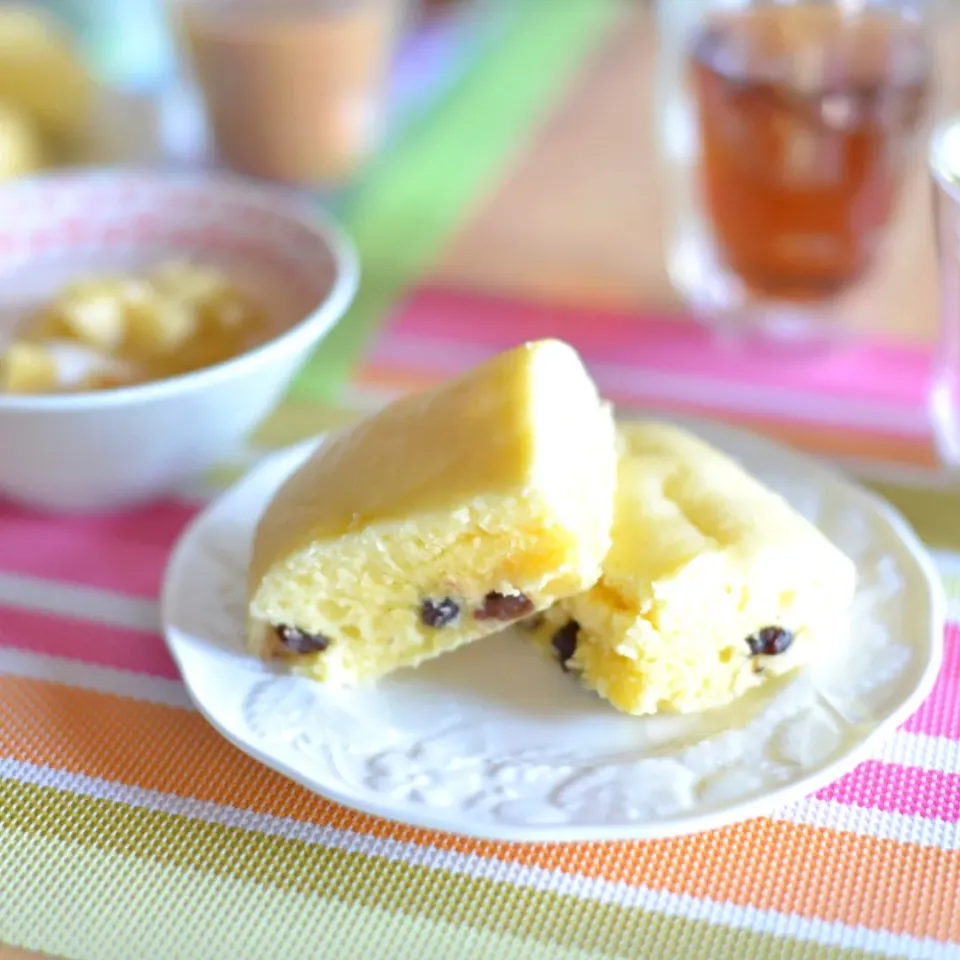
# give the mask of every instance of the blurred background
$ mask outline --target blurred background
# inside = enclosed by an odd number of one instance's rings
[[[956,907],[960,628],[960,168],[960,0],[0,0],[0,634],[1,678],[0,917],[20,941],[82,955],[181,955],[194,934],[202,949],[276,955],[291,930],[293,952],[350,922],[371,953],[400,930],[403,951],[430,952],[429,928],[482,950],[552,950],[542,934],[554,915],[579,947],[676,956],[815,956],[899,946],[929,956],[960,934]],[[891,750],[791,812],[687,846],[588,848],[583,877],[612,862],[630,903],[574,903],[576,862],[558,853],[563,878],[511,896],[508,872],[472,886],[442,878],[422,845],[351,818],[239,763],[232,746],[220,758],[175,682],[177,669],[153,633],[169,554],[198,510],[272,451],[352,420],[401,394],[430,387],[519,342],[548,336],[569,341],[622,414],[708,417],[757,431],[838,465],[900,508],[935,555],[951,601],[943,674],[934,694]],[[894,535],[773,459],[760,473],[869,566],[880,611],[921,584],[919,572],[902,591]],[[184,621],[238,640],[233,587],[243,562],[244,500],[230,500],[222,529],[184,543],[214,568],[212,596],[201,588]],[[884,623],[867,618],[864,647],[877,662],[850,707],[858,718],[876,716],[901,665],[929,677],[934,644],[883,651]],[[835,697],[817,720],[775,751],[824,758],[835,748]],[[216,177],[172,178],[166,174],[221,169],[273,186],[291,205]],[[21,185],[35,171],[97,165],[138,169]],[[362,272],[334,250],[319,211],[330,210],[356,248]],[[753,778],[718,769],[710,795],[756,788]],[[415,917],[418,883],[442,910]],[[925,623],[910,604],[899,630]],[[663,894],[677,877],[691,896]],[[566,913],[537,914],[544,897]]]
[[[747,256],[713,201],[692,189],[690,155],[711,148],[704,98],[681,79],[696,31],[721,4],[702,0],[318,0],[40,0],[0,4],[0,174],[13,177],[52,163],[150,163],[192,168],[219,166],[276,182],[323,203],[341,218],[359,248],[365,274],[356,304],[301,376],[290,400],[368,406],[456,371],[495,349],[543,333],[565,337],[581,349],[609,395],[628,406],[709,414],[735,420],[858,466],[893,459],[926,469],[939,465],[928,408],[932,383],[943,374],[933,194],[926,149],[933,122],[951,112],[959,93],[953,57],[924,62],[901,30],[894,39],[825,27],[815,44],[832,52],[820,68],[830,96],[845,87],[830,70],[878,42],[885,73],[878,88],[848,77],[861,99],[815,100],[819,116],[887,110],[875,157],[897,156],[895,175],[873,182],[868,223],[823,241],[852,243],[850,269],[824,293],[758,287],[749,271],[714,268],[716,256]],[[711,107],[735,125],[806,121],[758,113],[715,98]],[[956,18],[946,2],[938,6],[934,45],[948,51],[958,36]],[[819,139],[818,170],[830,151],[852,149],[854,135],[835,131]],[[737,195],[736,170],[712,167],[740,206],[760,194]],[[873,4],[897,15],[909,7],[932,17],[936,3]],[[753,160],[770,168],[780,161],[771,153]]]
[[[480,56],[518,5],[512,0],[288,0],[273,3],[246,3],[241,0],[6,0],[0,3],[0,38],[5,56],[13,60],[0,75],[0,94],[6,105],[46,124],[52,111],[76,126],[86,125],[80,151],[53,159],[210,163],[216,145],[208,120],[220,122],[230,103],[243,108],[252,138],[264,112],[324,113],[316,98],[326,89],[327,99],[376,93],[379,102],[369,104],[371,135],[377,148],[433,102]],[[259,172],[273,178],[301,175],[313,180],[315,172],[266,167]],[[301,58],[315,62],[315,86],[305,85]],[[242,99],[255,88],[262,99],[275,86],[271,104]],[[29,84],[25,81],[27,59],[37,69]],[[381,78],[385,81],[382,105],[379,101]]]

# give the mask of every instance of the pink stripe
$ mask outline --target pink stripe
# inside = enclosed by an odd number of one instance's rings
[[[960,774],[887,764],[877,761],[868,761],[859,765],[854,771],[815,794],[820,799],[863,808],[903,814],[954,823],[960,821]]]
[[[910,732],[960,740],[960,626],[952,623],[947,626],[945,634],[943,664],[933,690],[919,710],[903,724],[903,729]]]
[[[952,823],[960,822],[960,774],[885,763],[876,760],[863,763],[850,773],[817,793],[818,798],[849,805],[941,820]],[[913,733],[956,740],[960,739],[960,625],[949,623],[945,632],[943,664],[933,690],[920,709],[903,724],[903,730]]]
[[[106,517],[66,517],[43,515],[0,502],[0,571],[21,573],[143,596],[156,596],[169,551],[186,524],[196,511],[195,507],[179,502],[168,501],[133,511]]]
[[[0,611],[0,648],[9,647],[36,653],[170,679],[179,679],[179,673],[159,634],[125,629],[45,614],[2,607]]]
[[[641,371],[652,370],[759,387],[809,390],[812,394],[872,400],[914,408],[925,405],[930,372],[930,351],[876,340],[852,346],[823,359],[784,362],[765,354],[751,354],[722,344],[700,325],[660,315],[640,316],[515,300],[473,292],[428,287],[417,290],[399,309],[389,331],[396,336],[414,336],[447,342],[455,358],[458,343],[467,343],[498,351],[526,340],[550,336],[566,339],[579,349],[589,362],[623,364]],[[378,360],[389,356],[377,351]]]

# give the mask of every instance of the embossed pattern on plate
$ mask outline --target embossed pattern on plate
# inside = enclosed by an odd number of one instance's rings
[[[688,716],[626,717],[582,689],[513,629],[360,690],[329,689],[260,662],[243,652],[244,585],[252,532],[272,493],[314,446],[315,441],[274,455],[209,507],[186,531],[169,564],[162,602],[166,636],[192,699],[215,727],[241,749],[318,793],[369,813],[425,827],[502,840],[543,841],[663,837],[714,827],[766,811],[812,791],[851,768],[884,731],[892,731],[927,696],[940,664],[944,606],[939,581],[914,534],[889,506],[830,470],[770,442],[720,425],[679,421],[738,459],[787,498],[856,561],[860,577],[850,642],[827,661],[784,678],[726,708]]]

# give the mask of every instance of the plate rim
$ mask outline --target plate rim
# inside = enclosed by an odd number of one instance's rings
[[[796,782],[785,784],[721,809],[658,822],[640,822],[634,825],[510,824],[463,820],[453,824],[450,817],[423,805],[411,817],[406,809],[400,817],[392,804],[351,795],[317,781],[232,732],[211,713],[193,687],[174,637],[168,614],[176,582],[176,573],[200,532],[228,498],[239,497],[265,471],[288,460],[291,469],[337,430],[330,430],[269,453],[201,509],[182,530],[165,566],[160,597],[160,617],[164,642],[179,671],[189,699],[204,719],[225,739],[248,756],[322,798],[367,815],[378,817],[411,828],[442,832],[482,841],[516,843],[573,843],[670,839],[722,828],[764,815],[811,795],[839,779],[869,757],[880,741],[901,726],[929,696],[942,668],[947,600],[941,578],[927,549],[903,514],[878,494],[862,486],[839,468],[753,431],[705,418],[617,411],[617,421],[654,420],[671,423],[701,435],[701,427],[709,433],[750,443],[802,463],[804,469],[821,481],[838,485],[888,523],[921,575],[929,603],[931,632],[929,654],[912,690],[890,714],[875,724],[862,740],[833,762]]]

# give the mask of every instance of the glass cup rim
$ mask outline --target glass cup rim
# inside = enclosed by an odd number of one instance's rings
[[[941,120],[936,124],[930,136],[927,154],[927,163],[931,176],[940,190],[960,205],[960,113]],[[953,163],[947,163],[947,155],[952,152],[956,158]],[[951,139],[956,141],[955,147],[952,151],[949,149]]]

